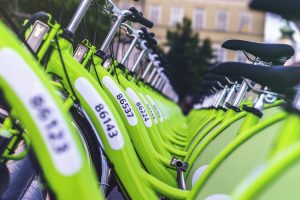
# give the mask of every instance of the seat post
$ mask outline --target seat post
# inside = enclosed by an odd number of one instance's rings
[[[233,97],[235,93],[237,86],[237,82],[235,82],[234,86],[233,84],[227,95],[225,99],[222,107],[226,109],[228,108],[226,104],[231,104],[231,100]]]
[[[222,101],[223,102],[226,95],[227,89],[228,91],[228,86],[226,85],[224,89],[219,93],[221,93],[217,103],[217,107],[221,106]]]
[[[238,93],[236,94],[238,95],[236,95],[232,105],[233,107],[238,108],[240,106],[241,102],[245,95],[248,89],[248,86],[245,80],[241,83]]]
[[[218,91],[216,94],[215,99],[213,106],[217,109],[220,102],[221,97],[222,93],[222,91]]]
[[[254,105],[254,108],[260,111],[262,111],[264,107],[265,100],[264,100],[266,95],[263,93],[261,93],[257,99]],[[266,86],[264,89],[265,90],[267,90]]]

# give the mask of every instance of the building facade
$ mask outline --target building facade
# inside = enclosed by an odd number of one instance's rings
[[[198,32],[200,39],[209,38],[212,42],[216,57],[218,61],[240,61],[244,60],[244,56],[238,52],[227,51],[221,48],[221,44],[228,39],[240,39],[259,42],[262,42],[264,38],[264,29],[265,15],[262,13],[253,11],[248,8],[249,0],[142,0],[137,3],[127,0],[119,0],[118,3],[120,7],[125,9],[134,6],[141,10],[144,14],[144,15],[155,23],[155,27],[151,30],[156,34],[156,37],[160,43],[165,43],[167,30],[172,30],[176,24],[181,22],[184,17],[186,17],[192,20],[192,25],[195,32]]]

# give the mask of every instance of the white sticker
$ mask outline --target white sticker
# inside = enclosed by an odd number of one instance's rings
[[[108,141],[112,149],[117,150],[121,149],[124,145],[124,140],[118,125],[113,115],[108,106],[101,96],[93,86],[86,78],[82,77],[79,77],[75,82],[75,87],[76,89],[81,95],[93,111],[101,125],[104,131]]]
[[[169,119],[168,113],[166,108],[165,107],[161,102],[162,101],[157,100],[156,102],[158,105],[160,109],[161,111],[162,109],[162,114],[164,119]]]
[[[211,195],[205,198],[204,200],[231,200],[234,199],[229,196],[230,195],[222,194],[213,194],[215,195]]]
[[[144,105],[140,99],[139,98],[137,94],[131,88],[127,88],[126,91],[127,94],[131,100],[135,105],[140,114],[141,118],[142,118],[145,125],[145,126],[150,128],[152,125],[152,121],[149,114],[148,113]]]
[[[161,122],[165,121],[164,120],[162,115],[157,105],[154,101],[151,96],[147,95],[147,97],[152,105],[153,105],[154,110],[156,111],[157,115]]]
[[[77,145],[67,124],[65,119],[61,113],[60,108],[57,107],[56,103],[48,92],[46,88],[37,76],[19,54],[12,49],[6,48],[0,50],[0,75],[11,87],[20,100],[24,103],[28,113],[35,122],[36,127],[42,135],[41,136],[49,153],[55,167],[59,173],[66,176],[70,176],[78,172],[82,166],[82,158],[78,149],[77,150]]]
[[[157,118],[156,117],[152,108],[147,100],[142,93],[139,93],[139,94],[145,103],[151,114],[152,119],[153,119],[155,124],[159,123],[158,122]]]
[[[87,113],[83,107],[79,107],[80,109],[83,113],[85,117],[88,121],[94,132],[95,133],[97,133],[98,132],[94,125],[94,124],[90,118],[90,117]],[[95,134],[98,142],[99,142],[100,145],[103,150],[105,151],[105,146],[104,146],[102,141],[99,135],[100,134]]]
[[[198,180],[207,168],[208,166],[209,165],[205,165],[200,167],[194,172],[192,179],[192,186],[194,186]]]
[[[118,102],[123,111],[124,115],[125,115],[128,122],[131,126],[133,126],[137,125],[138,121],[138,120],[127,98],[120,88],[115,82],[113,79],[108,76],[104,76],[102,80],[103,82],[103,83],[111,93]]]

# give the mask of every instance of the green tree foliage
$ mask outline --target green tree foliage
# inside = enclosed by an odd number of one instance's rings
[[[182,24],[177,24],[175,30],[167,32],[167,46],[169,50],[165,55],[170,65],[170,69],[169,69],[173,82],[175,89],[180,97],[181,102],[188,95],[194,96],[199,89],[200,83],[205,72],[211,64],[210,62],[213,56],[210,39],[206,39],[200,42],[198,34],[193,31],[191,26],[191,22],[192,21],[185,17]]]
[[[60,21],[63,27],[67,27],[68,23],[71,19],[76,9],[79,4],[80,0],[0,0],[1,7],[3,7],[17,25],[19,27],[21,26],[22,22],[33,14],[39,11],[43,11],[47,12],[51,14],[55,20]],[[83,21],[79,27],[76,33],[75,38],[78,42],[85,38],[89,38],[90,41],[93,41],[94,32],[97,31],[96,45],[100,45],[103,41],[104,37],[108,31],[110,24],[110,19],[103,11],[102,7],[104,3],[104,0],[96,0],[92,5],[85,16]]]

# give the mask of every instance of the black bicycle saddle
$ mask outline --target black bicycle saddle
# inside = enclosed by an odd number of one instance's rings
[[[273,64],[278,64],[282,65],[286,62],[285,61],[292,57],[295,53],[294,49],[292,46],[285,44],[267,44],[252,42],[241,40],[228,40],[222,44],[222,47],[228,49],[238,51],[243,51],[251,54],[256,57],[265,62],[270,62]]]
[[[289,19],[293,19],[300,20],[300,14],[299,10],[300,6],[300,1],[298,0],[252,0],[249,6],[253,9],[262,11],[266,12],[270,12],[281,15],[283,17]]]
[[[275,91],[277,91],[281,93],[285,93],[285,91],[290,89],[300,84],[300,67],[290,66],[289,67],[283,66],[275,66],[271,67],[259,65],[250,64],[235,62],[228,62],[219,64],[209,69],[209,72],[226,76],[231,77],[244,77],[249,79],[264,86],[268,87]]]

